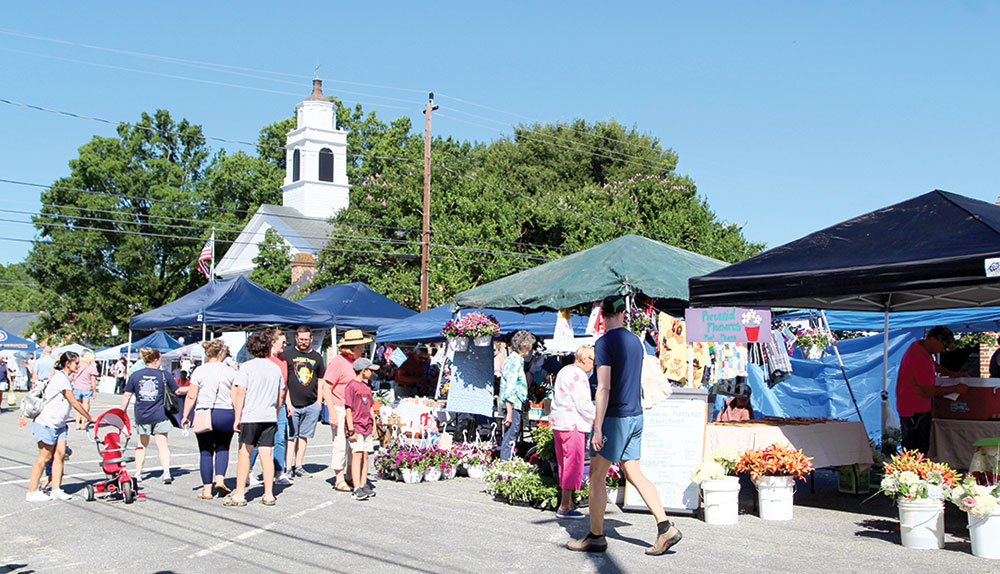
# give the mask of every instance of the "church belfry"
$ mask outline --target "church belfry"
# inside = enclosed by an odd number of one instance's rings
[[[282,188],[284,206],[294,208],[304,215],[311,217],[330,218],[349,205],[349,186],[346,169],[347,159],[347,131],[337,129],[334,105],[323,94],[321,80],[313,80],[313,91],[307,98],[296,105],[296,128],[286,135],[286,173]]]

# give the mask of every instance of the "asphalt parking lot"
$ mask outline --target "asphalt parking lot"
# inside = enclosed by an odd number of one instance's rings
[[[738,526],[709,526],[696,517],[674,516],[685,537],[675,550],[661,557],[645,557],[642,549],[652,542],[656,530],[649,515],[608,509],[609,550],[603,555],[583,555],[564,550],[564,542],[587,533],[587,520],[558,522],[551,513],[499,504],[482,492],[482,483],[466,478],[414,485],[376,480],[378,497],[359,502],[332,489],[329,434],[322,427],[309,448],[306,469],[316,474],[287,487],[276,487],[277,506],[260,505],[261,487],[250,488],[247,508],[225,508],[219,499],[204,501],[194,497],[200,488],[195,437],[173,432],[170,437],[174,484],[162,485],[154,447],[147,456],[146,497],[130,505],[111,500],[83,501],[84,484],[103,477],[97,464],[96,448],[79,432],[69,431],[73,455],[67,466],[66,491],[79,496],[68,502],[25,503],[30,466],[37,454],[28,427],[17,429],[17,413],[9,408],[0,414],[0,523],[3,533],[0,572],[81,572],[136,573],[263,572],[582,572],[744,572],[749,569],[771,572],[1000,572],[1000,563],[971,556],[964,514],[951,507],[946,518],[946,548],[919,552],[900,547],[895,510],[883,496],[862,503],[862,498],[837,493],[832,473],[819,471],[814,495],[806,485],[798,489],[794,520],[769,523],[752,514],[752,487],[744,485]],[[117,403],[116,396],[98,395],[97,408]]]

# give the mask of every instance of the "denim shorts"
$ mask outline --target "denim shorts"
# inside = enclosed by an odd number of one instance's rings
[[[596,453],[615,464],[623,460],[637,460],[641,458],[641,441],[643,426],[643,415],[624,417],[606,417],[603,424],[602,433],[606,440],[602,448]]]
[[[313,438],[320,416],[322,408],[319,403],[314,403],[304,407],[293,407],[293,411],[288,420],[289,424],[287,432],[288,433],[287,440],[292,440],[299,437],[307,439]]]
[[[32,425],[32,433],[36,441],[49,445],[54,446],[60,441],[66,442],[67,438],[67,433],[68,427],[65,425],[58,429],[50,427],[34,422]]]
[[[136,427],[140,435],[146,435],[167,434],[174,428],[172,423],[168,420],[165,420],[154,424],[136,424]]]
[[[94,394],[94,390],[83,390],[73,389],[73,393],[77,401],[90,400]]]

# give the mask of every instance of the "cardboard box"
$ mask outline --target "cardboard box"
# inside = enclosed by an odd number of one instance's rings
[[[953,384],[962,383],[968,385],[969,389],[954,400],[943,397],[935,397],[933,401],[933,417],[944,419],[984,420],[1000,420],[1000,378],[943,378],[938,380],[938,386],[949,386]]]

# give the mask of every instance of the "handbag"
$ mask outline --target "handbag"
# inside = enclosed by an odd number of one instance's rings
[[[197,434],[213,431],[212,420],[212,406],[207,408],[196,409],[192,423],[192,431]],[[224,366],[220,371],[217,383],[216,393],[211,404],[213,406],[217,399],[221,385],[221,380]]]
[[[179,420],[180,408],[177,400],[177,396],[169,390],[166,379],[166,374],[161,370],[161,377],[164,388],[163,402],[164,406],[164,411],[168,421],[176,428],[182,428]]]

